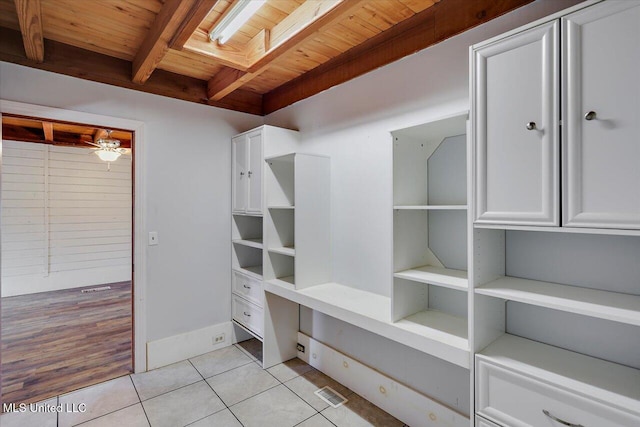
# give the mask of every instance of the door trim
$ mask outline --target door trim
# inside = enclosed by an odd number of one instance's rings
[[[145,127],[144,122],[122,118],[24,103],[0,99],[0,113],[12,114],[37,117],[47,119],[83,123],[99,124],[103,126],[126,129],[134,132],[135,144],[133,159],[134,174],[133,179],[134,204],[133,221],[133,234],[134,238],[133,257],[133,292],[134,296],[133,311],[133,328],[134,332],[133,351],[134,372],[138,373],[147,371],[146,344],[147,340],[146,309],[146,245],[144,245],[146,232],[145,216],[146,196],[146,183],[144,179],[146,175],[145,162]]]

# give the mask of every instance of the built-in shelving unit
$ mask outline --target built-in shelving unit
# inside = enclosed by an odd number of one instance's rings
[[[640,425],[640,200],[636,186],[638,178],[637,122],[626,120],[639,114],[637,98],[628,88],[635,87],[640,55],[637,46],[640,2],[588,1],[553,16],[471,47],[471,138],[474,220],[469,247],[473,336],[472,349],[475,355],[475,413],[497,425],[568,425],[632,427]],[[513,90],[521,81],[527,81],[526,90]],[[625,127],[612,123],[634,123]],[[602,48],[615,45],[615,51]],[[609,78],[601,79],[605,69]],[[522,70],[516,77],[511,71]]]
[[[232,261],[232,301],[231,305],[232,319],[240,336],[247,332],[263,342],[263,348],[272,349],[274,345],[264,338],[265,330],[265,314],[268,310],[263,289],[263,284],[265,260],[268,256],[265,234],[265,195],[266,187],[265,180],[266,170],[264,158],[275,151],[295,149],[299,141],[299,135],[296,131],[268,126],[262,126],[243,133],[232,138],[232,224],[231,239]],[[291,209],[290,202],[277,203],[287,209]],[[286,266],[288,256],[278,255],[286,260],[282,263]],[[286,303],[281,306],[282,310],[287,310]],[[291,315],[296,310],[290,309]],[[272,350],[268,355],[273,356]]]
[[[265,245],[267,249],[265,260],[265,280],[277,280],[295,288],[302,288],[328,282],[331,274],[329,212],[330,206],[329,192],[330,180],[330,166],[328,157],[298,153],[266,157],[266,198],[267,210],[265,228]]]
[[[395,327],[428,340],[442,348],[449,348],[454,352],[469,353],[467,310],[468,281],[467,274],[467,151],[466,124],[467,112],[461,114],[413,127],[392,132],[393,140],[394,265],[391,318]],[[425,351],[435,355],[439,352],[432,346]],[[468,362],[460,365],[468,368]]]

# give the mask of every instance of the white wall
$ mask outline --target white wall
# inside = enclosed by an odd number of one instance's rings
[[[304,151],[332,156],[332,226],[334,281],[390,297],[392,268],[392,170],[390,131],[412,126],[468,109],[468,64],[469,46],[548,15],[560,3],[570,4],[561,0],[540,0],[420,52],[266,116],[266,124],[295,128],[301,130]],[[357,351],[360,360],[397,379],[437,398],[463,412],[469,412],[469,384],[458,368],[423,354],[422,361],[414,360],[416,355],[407,348],[385,340],[374,339],[365,332],[346,324],[302,311],[301,322],[302,330],[348,354],[358,350],[347,344],[352,342],[369,351]],[[422,365],[424,370],[403,370],[397,362],[411,359],[416,366]],[[452,383],[443,387],[440,380],[434,386],[434,371],[441,378],[449,378]],[[384,345],[383,357],[376,357],[376,349]]]
[[[159,231],[159,246],[148,247],[147,272],[147,339],[151,341],[229,321],[230,307],[230,140],[232,135],[262,124],[263,118],[110,86],[2,62],[0,66],[0,95],[3,99],[142,121],[145,125],[145,152],[139,154],[146,157],[146,186],[147,190],[146,219],[147,229]]]
[[[131,154],[124,154],[109,166],[98,158],[90,148],[56,146],[29,142],[3,141],[2,204],[2,297],[127,281],[131,280],[132,205]]]

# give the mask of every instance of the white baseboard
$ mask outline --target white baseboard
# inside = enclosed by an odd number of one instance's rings
[[[304,334],[299,332],[297,341],[305,347],[305,353],[298,352],[298,357],[330,377],[349,388],[358,394],[406,424],[415,427],[425,426],[432,427],[440,426],[465,427],[470,426],[470,419],[450,408],[398,382],[371,368]]]
[[[204,328],[165,338],[147,343],[147,369],[151,370],[187,359],[231,345],[235,342],[235,337],[231,321],[209,326]],[[214,344],[213,340],[216,336],[224,334],[224,341]]]

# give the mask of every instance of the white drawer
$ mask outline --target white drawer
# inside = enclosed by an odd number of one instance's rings
[[[476,408],[479,414],[503,426],[516,427],[559,427],[566,425],[589,427],[640,427],[640,417],[589,398],[560,385],[540,380],[523,373],[517,372],[478,357],[476,373],[477,377],[476,388],[477,403]],[[559,421],[555,421],[550,417],[556,417]],[[542,411],[547,411],[548,416]]]
[[[263,309],[236,295],[232,295],[232,307],[233,319],[235,320],[260,337],[263,337]]]
[[[263,306],[263,285],[261,280],[233,270],[232,275],[232,288],[234,293],[252,302],[261,307]]]
[[[500,427],[500,426],[483,418],[479,416],[475,416],[475,427]]]

